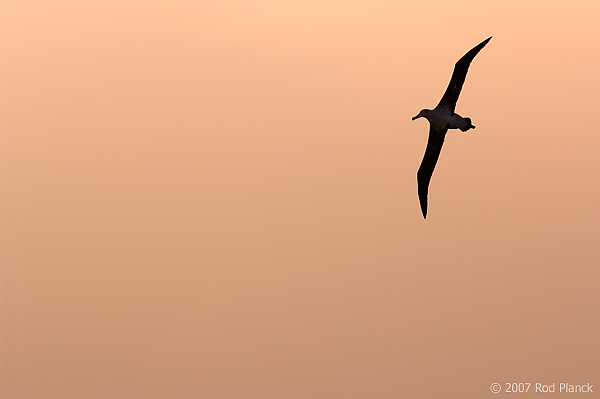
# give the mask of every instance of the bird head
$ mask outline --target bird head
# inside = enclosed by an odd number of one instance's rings
[[[431,110],[425,109],[424,109],[420,111],[419,114],[413,117],[412,120],[415,120],[419,118],[423,117],[427,118],[427,116],[430,111]]]

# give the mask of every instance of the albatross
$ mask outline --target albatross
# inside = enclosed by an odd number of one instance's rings
[[[418,194],[423,217],[426,218],[427,211],[428,191],[429,184],[443,144],[448,129],[459,129],[464,132],[475,128],[468,117],[464,118],[454,112],[457,101],[467,74],[468,69],[473,59],[485,45],[489,42],[492,37],[489,37],[466,53],[460,60],[456,62],[452,76],[448,86],[442,98],[439,103],[433,110],[425,109],[421,110],[412,120],[424,117],[429,121],[430,127],[428,141],[423,159],[417,174]]]

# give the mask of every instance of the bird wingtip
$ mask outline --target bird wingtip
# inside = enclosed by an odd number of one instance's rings
[[[427,213],[427,204],[425,203],[426,204],[421,204],[422,216],[423,214],[424,219],[426,219]]]

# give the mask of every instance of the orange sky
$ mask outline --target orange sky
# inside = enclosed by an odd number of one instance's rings
[[[448,398],[492,398],[492,382],[591,383],[600,389],[600,245],[600,166],[597,109],[600,104],[600,3],[593,1],[413,2],[395,1],[289,1],[159,2],[126,1],[52,2],[4,1],[1,33],[0,244],[2,312],[1,343],[2,398]],[[428,220],[421,217],[416,190],[416,173],[427,142],[427,121],[410,121],[422,108],[434,108],[446,88],[455,60],[491,34],[494,38],[473,61],[456,112],[472,118],[477,130],[449,133],[431,183]]]

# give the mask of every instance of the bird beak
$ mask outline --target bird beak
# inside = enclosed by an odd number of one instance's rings
[[[412,117],[412,119],[413,121],[420,117],[419,115]]]

